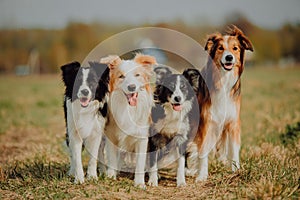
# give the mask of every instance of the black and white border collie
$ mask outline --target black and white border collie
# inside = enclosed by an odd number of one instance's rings
[[[186,185],[185,178],[185,151],[191,129],[189,116],[195,100],[195,94],[187,79],[181,74],[172,74],[171,70],[166,67],[160,67],[153,70],[156,72],[156,89],[154,93],[155,106],[152,109],[152,120],[153,122],[150,128],[150,134],[148,146],[149,154],[149,162],[150,166],[149,175],[149,180],[148,184],[152,186],[158,186],[158,161],[167,156],[169,157],[169,161],[173,161],[177,160],[178,164],[177,169],[177,185],[178,187]]]
[[[88,164],[87,175],[88,178],[97,178],[97,162],[98,150],[100,145],[106,122],[108,94],[109,70],[106,65],[95,62],[90,62],[88,67],[81,67],[79,62],[72,62],[61,67],[62,73],[62,78],[65,85],[64,104],[64,110],[66,125],[66,142],[70,151],[70,169],[69,174],[75,177],[75,183],[84,183],[84,175],[81,156],[83,144],[90,156],[90,159]]]

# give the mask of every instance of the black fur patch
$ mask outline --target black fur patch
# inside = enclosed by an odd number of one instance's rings
[[[197,77],[192,77],[189,73],[188,80],[184,75],[180,74],[172,74],[170,70],[169,72],[165,73],[161,73],[162,75],[156,83],[155,97],[156,103],[152,110],[151,114],[153,123],[150,127],[150,134],[148,146],[150,163],[151,168],[154,164],[154,163],[161,159],[165,155],[177,148],[178,148],[179,152],[181,155],[185,154],[188,138],[189,132],[183,133],[175,133],[167,134],[159,132],[155,129],[155,124],[160,120],[164,120],[166,116],[164,105],[169,102],[170,99],[176,88],[176,84],[178,84],[178,76],[179,78],[179,87],[186,101],[191,101],[192,105],[194,105],[195,99],[195,92],[189,81],[190,79],[193,83],[197,82]],[[186,118],[188,124],[190,122],[187,120],[190,116],[190,113],[186,113],[186,116],[178,120],[185,120]],[[168,70],[160,69],[159,72],[163,72]],[[194,87],[199,87],[196,83]],[[171,134],[173,136],[167,136]]]
[[[180,77],[180,87],[181,91],[186,98],[186,100],[191,100],[194,94],[193,90],[191,90],[191,87],[189,83],[183,75],[175,74],[171,74],[163,79],[161,86],[157,92],[158,94],[158,98],[159,102],[163,104],[167,102],[169,97],[171,97],[171,96],[175,90],[176,86],[177,77]]]
[[[165,117],[165,112],[163,106],[160,104],[156,103],[154,107],[152,107],[151,114],[152,120],[155,124],[159,119],[161,119]]]
[[[105,97],[108,92],[109,74],[109,69],[106,64],[101,64],[97,62],[90,62],[88,67],[90,70],[87,79],[88,88],[89,87],[93,94],[92,96],[92,100],[97,100],[104,103],[102,107],[99,108],[99,112],[103,117],[107,117],[107,102],[105,102]],[[64,83],[65,87],[65,97],[63,106],[64,108],[64,113],[66,126],[67,128],[67,112],[66,101],[70,98],[72,102],[78,99],[77,93],[83,81],[83,75],[82,70],[83,72],[84,67],[80,67],[80,62],[72,62],[61,67],[62,73],[62,79]],[[66,136],[66,141],[67,145],[69,144],[68,131],[67,129]]]

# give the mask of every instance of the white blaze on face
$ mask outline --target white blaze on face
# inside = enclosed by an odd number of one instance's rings
[[[181,90],[180,85],[180,76],[177,76],[176,84],[175,85],[175,89],[172,95],[171,96],[171,102],[174,110],[176,111],[180,111],[182,108],[182,103],[184,100],[184,96]],[[177,99],[180,98],[179,100]]]
[[[139,81],[137,76],[136,75],[137,65],[136,63],[130,60],[128,61],[124,61],[122,65],[120,67],[120,71],[122,71],[123,72],[125,77],[122,83],[121,88],[126,94],[135,92],[139,91],[140,88],[143,84]],[[129,85],[135,85],[136,87],[135,91],[129,91],[128,88]],[[132,67],[135,66],[136,66],[136,67]]]
[[[224,36],[224,51],[222,56],[221,61],[223,65],[226,69],[231,69],[236,61],[235,55],[230,52],[228,40],[229,36]],[[228,56],[232,56],[232,60],[227,60],[226,57]]]
[[[92,95],[92,93],[89,87],[88,86],[87,81],[90,69],[88,68],[83,68],[82,71],[82,82],[78,90],[78,91],[77,95],[79,99],[82,106],[84,107],[88,106]]]
[[[138,105],[137,104],[138,93],[144,85],[145,84],[143,80],[141,72],[138,72],[139,68],[139,66],[136,62],[129,60],[125,60],[127,61],[123,61],[122,65],[119,67],[120,71],[122,71],[124,75],[124,79],[121,84],[121,88],[126,96],[126,97],[128,101],[129,105],[134,106]]]

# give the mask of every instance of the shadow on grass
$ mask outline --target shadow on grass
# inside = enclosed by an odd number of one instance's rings
[[[5,181],[5,179],[19,179],[23,181],[27,179],[35,179],[48,181],[66,179],[64,178],[69,178],[67,174],[68,168],[68,164],[64,163],[52,162],[46,162],[42,160],[36,160],[32,161],[17,161],[14,163],[7,166],[3,169],[2,180],[0,181]]]

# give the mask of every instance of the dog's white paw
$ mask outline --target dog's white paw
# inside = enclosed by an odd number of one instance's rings
[[[148,185],[150,186],[157,187],[158,185],[158,177],[156,176],[150,176],[149,178]]]
[[[186,182],[184,181],[182,182],[177,182],[177,187],[182,187],[186,186]]]
[[[83,184],[84,182],[84,177],[76,177],[75,175],[75,178],[74,183],[77,184]]]
[[[116,171],[112,169],[108,169],[107,172],[107,177],[112,179],[116,180]]]
[[[208,174],[200,174],[196,179],[195,181],[196,183],[204,181],[206,181],[208,177]]]
[[[143,189],[144,189],[145,191],[146,187],[145,183],[135,183],[134,186],[138,188]]]
[[[185,171],[185,175],[188,176],[192,177],[196,175],[195,174],[197,173],[197,170],[193,169],[187,169],[186,167]]]
[[[94,174],[93,175],[89,174],[87,176],[88,181],[89,180],[97,180],[98,178],[98,176]]]

